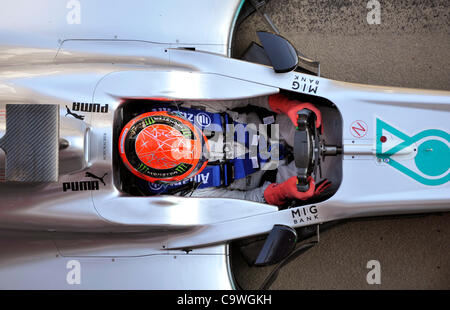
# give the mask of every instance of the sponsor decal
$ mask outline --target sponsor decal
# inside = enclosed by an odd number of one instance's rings
[[[106,185],[106,184],[104,180],[104,179],[107,174],[108,173],[104,173],[102,177],[99,177],[93,174],[94,173],[87,172],[86,171],[85,176],[88,177],[99,180],[105,187]]]
[[[162,189],[164,185],[159,183],[151,183],[149,182],[148,184],[150,189],[154,191],[158,191]]]
[[[318,94],[317,93],[319,86],[319,80],[313,79],[309,77],[306,77],[295,74],[294,77],[291,87],[293,90],[300,91],[304,93],[314,94]]]
[[[72,104],[72,108],[70,109],[66,104],[66,117],[69,115],[81,120],[84,120],[85,116],[79,114],[74,112],[98,113],[108,113],[109,109],[109,105],[107,104],[93,103],[73,102]]]
[[[211,118],[208,114],[204,113],[200,112],[202,113],[198,113],[196,117],[196,120],[198,124],[204,127],[208,127],[211,123]]]
[[[367,124],[364,121],[358,120],[352,123],[350,127],[350,131],[353,136],[357,138],[361,138],[365,136],[367,134],[368,128]]]
[[[208,184],[210,174],[209,172],[207,173],[200,173],[191,178],[179,182],[172,184],[175,186],[187,184],[189,182],[195,181],[195,182],[203,184]]]
[[[377,118],[376,121],[376,155],[378,160],[387,164],[416,181],[429,186],[435,186],[447,183],[450,179],[450,134],[442,130],[434,129],[430,129],[424,130],[412,136],[410,136],[382,120]],[[414,159],[407,162],[401,163],[393,157],[406,148],[413,146],[416,153]],[[394,140],[396,143],[392,144],[390,140]]]
[[[291,213],[294,223],[294,224],[298,224],[310,222],[315,222],[319,221],[319,216],[317,207],[314,205],[310,206],[308,206],[296,208],[291,209]]]
[[[74,111],[86,112],[99,113],[108,113],[109,108],[108,104],[101,105],[100,103],[87,103],[77,102],[73,102],[72,109]]]
[[[102,150],[103,160],[106,160],[107,159],[108,147],[108,138],[107,140],[108,136],[107,133],[103,133],[103,142],[102,140],[103,145]]]
[[[72,182],[64,182],[63,185],[63,190],[64,192],[69,191],[90,191],[99,190],[99,181],[74,181]]]
[[[65,116],[67,117],[69,115],[73,116],[75,118],[80,120],[84,120],[85,116],[77,114],[77,113],[72,112],[68,106],[66,104],[66,112]]]
[[[166,107],[157,107],[159,108],[155,108],[151,109],[152,112],[163,111],[165,111],[170,112],[183,117],[187,120],[193,123],[194,123],[194,116],[196,116],[192,113],[189,113],[184,111],[174,110],[172,108]]]
[[[85,176],[95,180],[84,180],[78,181],[64,182],[63,185],[63,190],[64,192],[69,191],[92,191],[99,190],[100,188],[100,183],[102,183],[106,187],[106,183],[104,179],[106,177],[107,173],[103,174],[104,175],[100,177],[92,173],[86,171]]]

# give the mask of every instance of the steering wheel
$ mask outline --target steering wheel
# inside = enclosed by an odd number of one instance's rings
[[[314,112],[308,109],[303,109],[298,111],[297,128],[294,137],[294,159],[298,175],[297,189],[301,192],[306,192],[309,188],[308,178],[315,172],[319,163],[320,155],[320,140],[316,126],[316,116]]]

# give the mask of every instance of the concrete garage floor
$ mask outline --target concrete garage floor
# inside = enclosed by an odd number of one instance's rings
[[[450,2],[446,0],[411,0],[381,1],[381,25],[368,25],[366,17],[370,10],[366,8],[368,1],[322,0],[272,0],[265,9],[283,35],[291,41],[302,53],[321,62],[322,75],[333,79],[351,82],[418,88],[450,90]],[[450,289],[450,212],[439,215],[434,214],[422,217],[360,220],[345,223],[321,234],[320,244],[283,268],[271,289]],[[249,268],[237,254],[232,261],[236,279],[244,289],[257,289],[273,267]],[[255,30],[270,30],[259,15],[254,14],[239,27],[236,38],[235,55],[240,55],[251,41],[257,41]],[[365,279],[369,270],[365,267],[369,260],[378,260],[381,265],[381,285],[369,285]]]

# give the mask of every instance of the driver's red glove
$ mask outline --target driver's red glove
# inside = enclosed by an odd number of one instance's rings
[[[309,188],[306,192],[302,192],[298,191],[297,186],[297,177],[293,176],[287,180],[282,183],[272,183],[265,189],[264,194],[264,198],[268,204],[274,205],[281,206],[290,200],[294,199],[305,200],[311,198],[315,193],[315,183],[313,178],[311,177],[308,178]]]
[[[320,111],[313,104],[309,103],[303,103],[299,101],[295,100],[291,100],[281,94],[277,94],[269,96],[269,105],[272,110],[277,113],[283,113],[287,115],[293,123],[296,128],[297,124],[297,119],[298,117],[297,112],[301,110],[306,108],[314,112],[316,116],[316,127],[320,128],[322,124],[322,116]]]

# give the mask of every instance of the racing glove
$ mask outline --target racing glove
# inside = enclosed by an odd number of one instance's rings
[[[297,112],[301,110],[306,108],[310,110],[315,113],[316,117],[316,127],[320,128],[322,124],[322,119],[321,112],[313,104],[309,103],[303,103],[299,101],[295,100],[291,100],[281,94],[277,94],[269,96],[269,107],[275,112],[279,114],[282,113],[286,114],[291,120],[295,127],[297,126],[297,119],[298,117]]]
[[[326,189],[330,187],[332,183],[327,179],[323,179],[323,180],[317,183],[315,187],[314,197],[315,196],[322,194]]]
[[[297,186],[297,177],[293,176],[287,180],[282,183],[272,183],[265,189],[264,194],[264,198],[267,203],[274,205],[281,206],[293,199],[306,200],[314,196],[315,194],[315,183],[313,178],[309,177],[307,181],[309,182],[309,188],[306,192],[302,192],[298,191]]]

